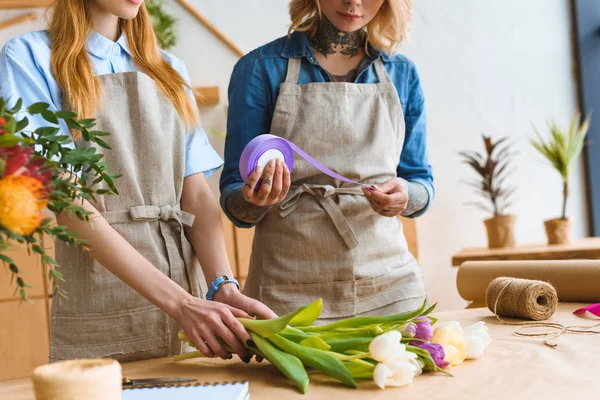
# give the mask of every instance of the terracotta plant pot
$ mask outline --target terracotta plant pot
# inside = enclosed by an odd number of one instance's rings
[[[501,248],[512,247],[515,245],[514,228],[516,217],[511,215],[501,215],[485,220],[484,223],[486,227],[488,239],[488,244],[489,248]]]
[[[566,219],[558,218],[544,221],[544,223],[548,239],[548,244],[552,245],[559,244],[565,244],[570,242],[571,238],[571,230],[572,222],[570,219]]]

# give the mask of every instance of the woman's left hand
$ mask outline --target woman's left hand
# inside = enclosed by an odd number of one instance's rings
[[[374,211],[383,216],[390,217],[395,217],[401,214],[407,207],[409,198],[407,185],[406,181],[401,178],[392,178],[385,182],[380,186],[372,186],[372,191],[364,187],[362,189],[371,206]]]
[[[261,319],[268,319],[277,318],[277,315],[265,305],[257,300],[251,298],[240,293],[235,284],[229,283],[224,285],[214,294],[214,300],[242,310],[249,314]]]

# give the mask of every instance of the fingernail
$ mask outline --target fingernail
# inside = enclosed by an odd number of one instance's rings
[[[233,357],[233,355],[229,355],[228,359],[232,359]]]
[[[264,169],[260,166],[258,166],[257,169],[257,173],[261,174],[263,170]]]
[[[243,357],[242,361],[247,364],[251,361],[252,356],[251,355],[247,355]]]
[[[271,167],[275,165],[275,160],[270,160],[269,162],[269,166]]]
[[[250,339],[246,341],[247,346],[250,347],[256,347],[255,342],[254,344],[253,340]]]

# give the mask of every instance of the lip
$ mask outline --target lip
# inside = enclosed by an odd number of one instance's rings
[[[355,22],[361,19],[362,17],[361,15],[355,14],[345,13],[337,12],[342,18],[349,22]]]
[[[139,5],[145,0],[129,0],[127,1],[135,5]]]

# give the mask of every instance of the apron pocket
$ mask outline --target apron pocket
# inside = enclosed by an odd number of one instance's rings
[[[323,301],[323,308],[320,318],[331,318],[351,316],[355,314],[355,284],[352,280],[348,282],[334,282],[309,284],[261,285],[259,297],[261,302],[265,303],[269,307],[278,315],[282,315],[286,313],[294,311],[303,306],[311,303],[321,297]]]
[[[123,355],[160,349],[164,349],[163,357],[169,355],[170,342],[167,316],[163,311],[153,306],[149,306],[130,310],[102,313],[78,314],[54,314],[52,318],[51,341],[51,360],[82,358],[97,358]]]
[[[356,281],[357,305],[357,315],[401,301],[422,297],[424,300],[427,296],[427,291],[421,269],[416,263],[412,263],[393,270],[385,275]]]

